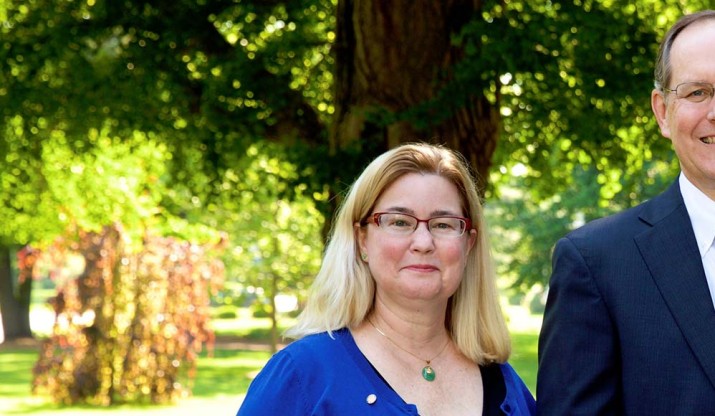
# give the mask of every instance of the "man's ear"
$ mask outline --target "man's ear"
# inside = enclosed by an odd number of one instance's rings
[[[666,98],[664,92],[657,89],[654,89],[651,94],[651,104],[652,110],[655,116],[660,129],[661,133],[664,137],[670,138],[671,134],[670,128],[668,121],[667,114],[668,110]]]

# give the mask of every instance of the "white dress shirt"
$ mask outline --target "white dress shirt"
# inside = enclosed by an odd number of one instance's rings
[[[711,199],[688,180],[681,171],[679,178],[680,190],[686,206],[697,242],[704,268],[711,297],[715,307],[715,201]]]

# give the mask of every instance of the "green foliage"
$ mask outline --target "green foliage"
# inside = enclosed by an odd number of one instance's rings
[[[614,2],[554,2],[510,2],[506,4],[492,2],[483,10],[483,18],[472,21],[456,39],[467,50],[467,57],[457,68],[458,86],[471,85],[473,89],[481,89],[500,109],[503,119],[504,130],[495,162],[508,168],[518,164],[530,167],[525,182],[528,192],[548,196],[561,192],[570,184],[571,172],[578,166],[594,166],[601,172],[626,169],[630,156],[648,160],[655,154],[663,154],[667,147],[666,140],[643,140],[658,137],[655,123],[650,113],[649,94],[652,87],[652,64],[661,32],[652,23],[657,15],[646,7],[635,7],[631,4]],[[637,141],[641,146],[628,146]],[[462,87],[463,94],[470,92]]]
[[[285,129],[290,140],[311,133],[317,138],[322,132],[321,121],[332,112],[330,88],[332,59],[329,54],[330,40],[334,38],[334,5],[328,0],[277,2],[196,2],[187,0],[161,3],[127,2],[120,5],[109,1],[75,2],[60,0],[38,0],[33,2],[5,1],[9,21],[3,26],[3,46],[0,50],[0,107],[4,118],[23,113],[29,127],[43,122],[66,132],[73,140],[84,135],[87,129],[109,123],[120,137],[135,130],[162,136],[178,162],[178,180],[201,188],[202,182],[192,183],[191,169],[203,170],[214,180],[213,170],[229,167],[255,137],[278,137]],[[84,140],[78,139],[78,151],[87,146]],[[43,139],[42,131],[32,135]]]
[[[650,108],[653,69],[658,43],[668,26],[684,13],[706,6],[700,2],[658,1],[645,0],[635,3],[603,1],[571,2],[566,1],[490,3],[484,8],[483,19],[471,22],[455,40],[466,47],[467,57],[456,69],[463,95],[469,93],[465,84],[481,90],[500,108],[504,130],[498,146],[490,179],[491,189],[488,195],[497,251],[500,255],[500,275],[507,277],[520,291],[547,281],[550,271],[551,246],[566,232],[587,221],[633,206],[663,190],[676,175],[678,168],[667,140],[661,137]]]
[[[561,193],[546,198],[538,193],[527,192],[523,172],[513,168],[509,175],[503,175],[510,180],[502,184],[499,200],[488,203],[486,212],[492,226],[494,247],[497,259],[499,275],[507,279],[515,290],[526,292],[534,285],[546,282],[551,272],[551,250],[555,242],[567,232],[591,220],[628,208],[638,201],[652,197],[666,188],[677,165],[671,161],[652,161],[645,164],[644,169],[646,180],[642,180],[643,175],[621,176],[620,171],[607,182],[602,182],[596,167],[575,166],[568,181],[568,187]],[[628,194],[619,192],[607,198],[602,196],[609,185],[626,189],[638,189]]]
[[[298,167],[288,160],[288,156],[282,147],[264,143],[254,145],[249,148],[240,166],[226,171],[220,197],[211,209],[213,214],[210,226],[221,227],[232,235],[231,244],[234,250],[224,259],[229,273],[237,276],[244,285],[244,289],[248,287],[261,288],[255,300],[261,304],[279,293],[291,293],[302,296],[319,266],[322,249],[321,228],[325,218],[316,207],[316,201],[326,201],[327,189],[322,192],[312,191],[306,185],[296,181],[299,175]]]
[[[6,134],[8,149],[5,160],[22,166],[0,171],[0,182],[6,191],[0,194],[0,213],[13,220],[0,224],[0,241],[16,244],[48,242],[72,225],[89,230],[96,230],[115,221],[123,223],[133,232],[141,234],[145,230],[164,223],[167,213],[159,209],[165,197],[167,176],[166,165],[171,157],[165,145],[140,132],[135,132],[124,140],[112,136],[109,127],[101,130],[90,129],[86,139],[93,146],[80,154],[73,148],[72,141],[61,131],[48,131],[48,138],[36,146],[37,158],[26,156],[30,150],[21,132]],[[199,238],[206,235],[197,230],[186,230],[185,236]],[[16,117],[15,123],[23,125],[22,118]]]
[[[232,305],[222,305],[217,307],[215,311],[213,312],[212,317],[216,319],[237,319],[237,307]]]
[[[197,355],[205,344],[213,341],[213,334],[209,328],[209,295],[223,280],[223,265],[210,257],[212,247],[201,246],[168,238],[144,235],[140,251],[130,251],[129,236],[117,227],[106,227],[99,232],[79,232],[80,239],[74,244],[69,240],[60,241],[47,253],[54,261],[63,260],[74,251],[84,259],[85,267],[81,275],[58,282],[58,295],[51,300],[56,316],[52,336],[44,343],[40,357],[33,370],[35,391],[48,393],[55,401],[65,404],[85,403],[103,405],[126,402],[167,403],[188,393],[195,375]]]
[[[146,4],[134,1],[118,6],[107,1],[75,2],[60,0],[4,1],[2,11],[8,18],[0,28],[0,130],[6,138],[0,144],[0,183],[1,187],[0,214],[9,220],[0,225],[0,241],[22,244],[40,239],[50,240],[66,227],[65,211],[72,208],[75,221],[89,222],[92,229],[119,220],[132,232],[147,219],[146,215],[118,218],[136,201],[143,204],[135,209],[165,219],[148,224],[161,228],[162,233],[195,236],[212,230],[200,228],[203,221],[184,222],[186,211],[216,206],[212,199],[221,197],[226,173],[236,169],[253,139],[260,137],[296,139],[323,136],[321,125],[332,111],[330,86],[331,76],[330,39],[334,38],[334,4],[329,1],[198,3],[191,1]],[[146,169],[144,178],[126,178],[129,183],[144,183],[140,201],[127,194],[124,208],[119,206],[101,190],[110,189],[101,182],[105,175],[110,185],[118,186],[115,167],[143,166],[144,162],[111,151],[125,142],[133,148],[143,141],[151,141],[155,151],[148,160],[165,169],[164,173]],[[64,182],[69,167],[100,175],[84,178],[85,186]],[[100,165],[111,160],[114,166],[101,172]],[[68,188],[79,193],[62,194]],[[111,221],[99,221],[111,213]],[[95,198],[89,205],[84,196]]]
[[[325,228],[340,193],[383,144],[365,141],[348,148],[334,149],[326,142],[335,110],[335,58],[331,53],[336,37],[337,0],[124,2],[49,0],[5,0],[0,3],[0,159],[0,219],[0,245],[50,241],[71,226],[98,231],[108,224],[122,222],[134,242],[147,231],[194,241],[216,240],[224,231],[232,248],[225,257],[229,277],[257,290],[261,304],[279,292],[303,293],[319,262]],[[582,222],[633,205],[657,193],[678,172],[667,140],[660,138],[648,104],[658,40],[680,14],[711,6],[706,0],[641,0],[529,1],[483,1],[478,12],[455,16],[460,31],[450,33],[458,63],[434,82],[445,87],[436,96],[400,114],[373,114],[378,132],[399,119],[424,129],[463,111],[474,97],[484,97],[499,114],[502,128],[489,179],[488,201],[503,273],[521,288],[548,279],[550,248],[559,236]]]

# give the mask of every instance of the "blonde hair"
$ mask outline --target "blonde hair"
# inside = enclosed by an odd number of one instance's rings
[[[464,215],[470,218],[477,233],[475,245],[470,251],[460,286],[450,300],[445,324],[455,344],[465,356],[480,364],[506,361],[510,353],[510,338],[500,306],[482,204],[466,162],[461,155],[442,146],[418,143],[402,145],[386,152],[371,162],[353,184],[338,211],[333,225],[321,268],[312,285],[305,309],[299,316],[297,324],[286,332],[288,337],[299,338],[310,334],[358,326],[372,310],[375,293],[375,285],[368,266],[360,259],[355,224],[362,223],[370,214],[381,193],[401,176],[413,172],[437,174],[453,182],[459,191],[463,206]]]

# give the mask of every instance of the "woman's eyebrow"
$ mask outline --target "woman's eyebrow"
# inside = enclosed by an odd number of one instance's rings
[[[413,215],[415,215],[415,211],[411,209],[405,207],[397,206],[393,206],[388,208],[382,212],[392,212],[403,213]],[[441,216],[459,216],[462,215],[450,210],[435,210],[430,213],[430,217]]]

